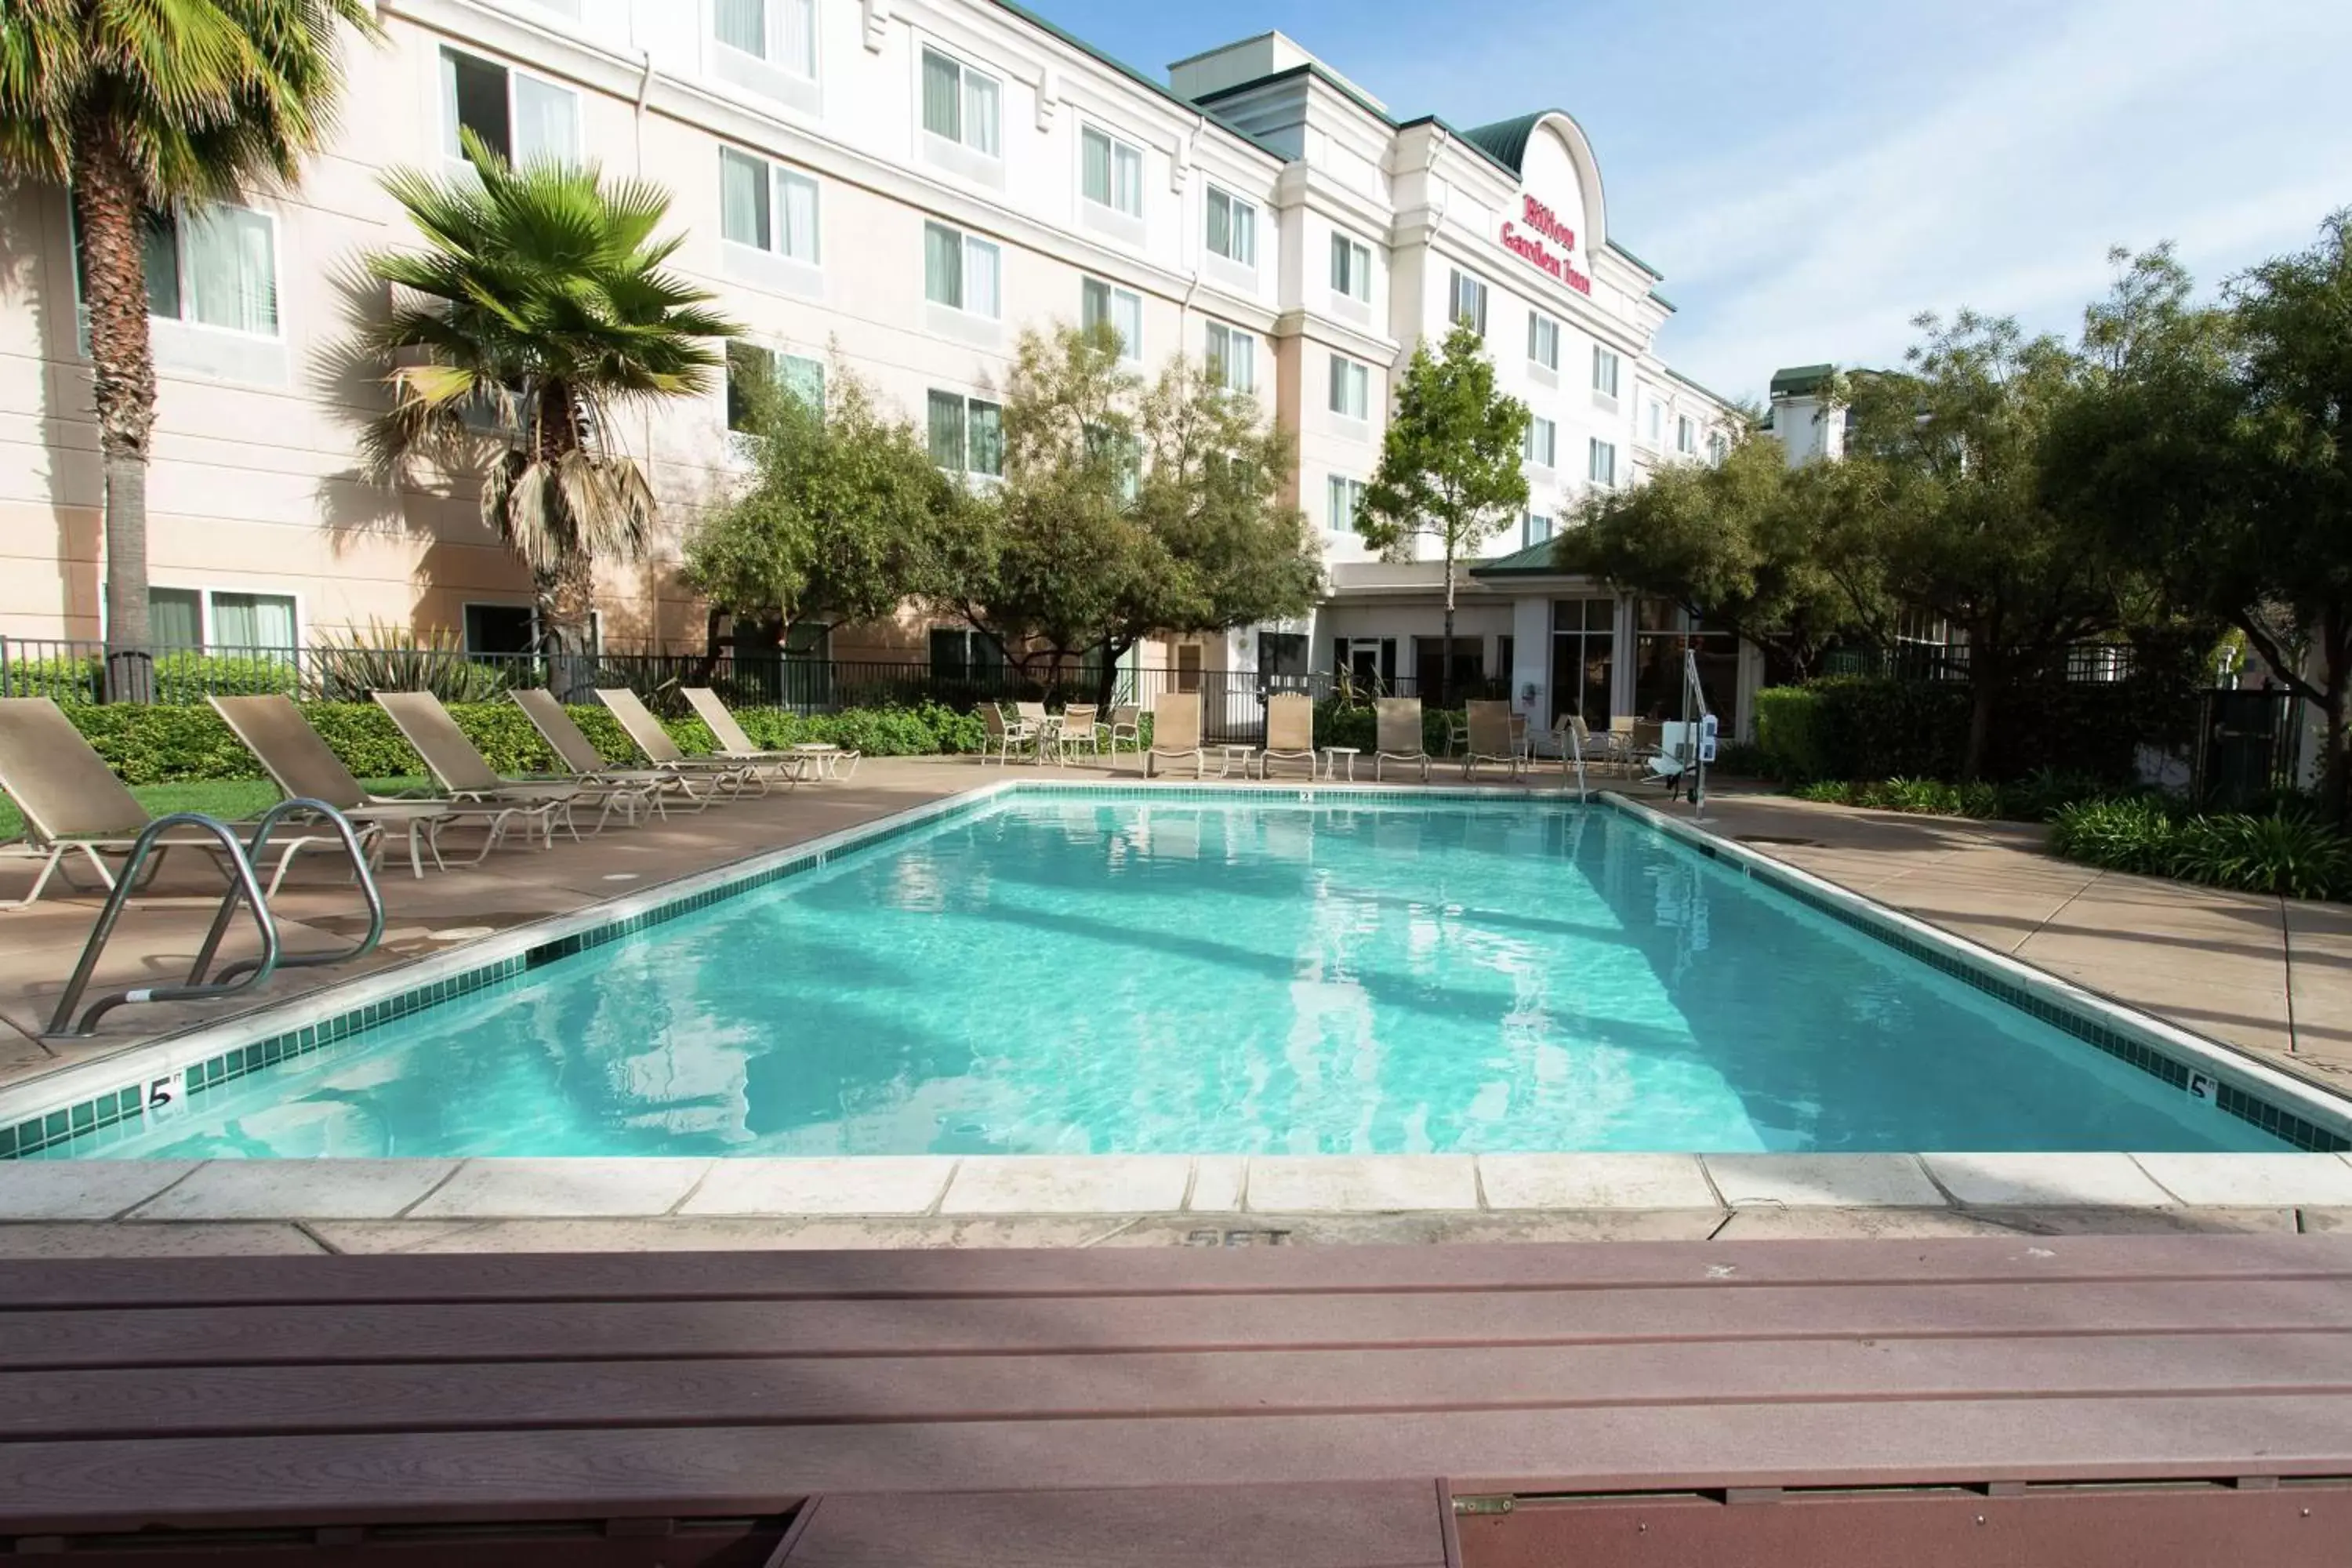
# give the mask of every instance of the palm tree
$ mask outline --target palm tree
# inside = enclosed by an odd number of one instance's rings
[[[546,649],[574,669],[589,644],[596,559],[641,555],[658,510],[642,468],[614,444],[615,414],[633,402],[707,393],[724,359],[708,341],[736,336],[741,328],[704,307],[713,297],[664,270],[684,237],[654,237],[670,202],[662,187],[634,179],[605,185],[597,168],[536,160],[515,169],[468,132],[464,144],[473,170],[444,176],[396,170],[383,183],[426,238],[423,250],[373,252],[363,262],[369,275],[395,288],[389,319],[363,332],[362,352],[385,366],[394,405],[368,429],[366,449],[380,472],[394,476],[420,458],[450,472],[480,470],[482,517],[532,571]]]
[[[325,141],[341,86],[336,54],[340,24],[370,39],[381,37],[368,0],[7,0],[0,5],[0,177],[70,185],[79,237],[104,482],[108,689],[118,700],[152,695],[144,483],[156,400],[142,249],[147,214],[181,203],[226,199],[261,180],[294,183],[302,155]]]

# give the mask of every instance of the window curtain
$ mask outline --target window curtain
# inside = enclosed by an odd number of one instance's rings
[[[767,26],[764,0],[714,0],[714,20],[716,36],[719,42],[753,57],[767,58]]]
[[[964,301],[961,239],[956,233],[935,225],[925,226],[926,298],[933,302],[961,308]]]
[[[959,395],[934,391],[929,395],[928,416],[928,433],[929,454],[934,463],[953,471],[961,471],[965,466],[965,400]]]
[[[963,74],[964,141],[974,150],[992,156],[999,154],[999,85],[992,79],[968,71]]]
[[[812,264],[818,260],[818,193],[815,182],[804,176],[779,172],[777,178],[782,220],[779,251],[790,258]]]
[[[539,160],[575,162],[578,155],[577,100],[571,91],[521,75],[512,76],[515,161],[520,163]]]
[[[1108,285],[1093,279],[1083,279],[1081,298],[1081,330],[1089,332],[1097,325],[1109,320],[1111,291]]]
[[[185,272],[194,319],[205,324],[274,337],[278,330],[272,226],[265,216],[239,206],[214,205],[187,216],[183,226]]]
[[[1141,154],[1137,149],[1121,146],[1114,148],[1114,205],[1121,211],[1139,217],[1141,214]]]
[[[1111,321],[1120,335],[1123,358],[1139,359],[1141,354],[1141,300],[1139,295],[1115,290],[1111,296]]]
[[[722,183],[722,236],[728,240],[765,249],[770,246],[770,196],[766,164],[731,150],[720,150]]]
[[[296,646],[295,602],[290,596],[216,593],[213,596],[213,622],[211,647],[230,651],[255,650],[291,651]]]
[[[1255,266],[1255,208],[1236,201],[1233,204],[1232,226],[1234,247],[1231,253],[1232,258],[1244,265]]]
[[[1245,394],[1254,388],[1254,340],[1241,333],[1229,331],[1227,337],[1226,365],[1226,384],[1231,390]]]
[[[923,56],[923,124],[926,131],[954,140],[961,141],[960,71],[955,62],[928,49]]]
[[[1207,237],[1210,249],[1216,254],[1231,257],[1233,253],[1233,204],[1223,193],[1212,190],[1207,197]]]
[[[1003,446],[1001,408],[997,405],[975,401],[969,405],[969,468],[973,472],[995,476],[1003,473]]]
[[[813,78],[816,75],[816,32],[814,0],[780,0],[778,64],[802,76]]]
[[[803,356],[788,355],[782,360],[781,383],[788,392],[814,407],[821,409],[824,406],[824,365],[821,361]]]
[[[200,648],[203,645],[199,595],[194,590],[150,588],[150,637],[155,648]]]
[[[1108,139],[1098,132],[1088,130],[1082,134],[1082,191],[1087,198],[1100,205],[1110,205],[1112,198],[1110,163],[1111,146]]]
[[[1000,315],[999,277],[1000,255],[996,245],[967,237],[965,243],[965,309],[992,319]]]

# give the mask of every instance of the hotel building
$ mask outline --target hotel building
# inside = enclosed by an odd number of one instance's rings
[[[378,0],[387,41],[352,48],[342,130],[294,191],[171,216],[148,250],[160,405],[148,498],[158,641],[216,647],[294,646],[370,623],[454,631],[484,653],[520,647],[531,626],[527,574],[483,528],[471,493],[374,488],[360,474],[356,434],[383,395],[341,353],[354,314],[373,305],[350,266],[364,249],[415,242],[379,179],[393,165],[455,168],[461,126],[517,158],[560,153],[667,186],[685,244],[674,263],[748,327],[761,363],[804,385],[842,363],[924,426],[943,466],[983,476],[1001,464],[998,400],[1023,329],[1108,319],[1146,373],[1176,353],[1208,359],[1297,436],[1297,462],[1284,489],[1319,528],[1329,592],[1311,617],[1151,649],[1174,668],[1289,675],[1339,668],[1404,681],[1438,673],[1504,681],[1535,723],[1651,706],[1683,628],[1673,612],[1552,571],[1545,541],[1582,494],[1720,451],[1738,415],[1659,358],[1660,274],[1611,237],[1601,173],[1582,128],[1558,110],[1460,131],[1431,117],[1404,120],[1277,33],[1179,60],[1157,81],[1003,0]],[[100,635],[101,490],[67,194],[33,186],[0,197],[0,637],[93,638]],[[1528,511],[1463,579],[1453,647],[1444,644],[1438,563],[1370,560],[1349,521],[1377,461],[1391,384],[1416,344],[1461,317],[1483,331],[1507,390],[1531,405]],[[743,471],[721,389],[706,399],[634,413],[617,442],[646,466],[666,509],[666,536],[646,562],[603,571],[599,618],[608,644],[700,647],[704,611],[677,582],[677,540]],[[832,656],[967,658],[963,632],[916,621],[835,633]],[[1738,713],[1745,658],[1727,643],[1709,666],[1719,709]]]

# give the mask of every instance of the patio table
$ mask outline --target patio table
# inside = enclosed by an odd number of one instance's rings
[[[1328,779],[1338,779],[1341,757],[1346,759],[1346,781],[1352,783],[1355,760],[1360,753],[1360,749],[1353,747],[1328,746],[1323,749],[1325,759],[1324,776]]]

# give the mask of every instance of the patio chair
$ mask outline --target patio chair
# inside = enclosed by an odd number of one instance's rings
[[[1314,742],[1314,708],[1311,697],[1295,692],[1270,695],[1266,704],[1266,739],[1260,763],[1261,777],[1270,777],[1271,766],[1276,759],[1305,762],[1309,779],[1315,776],[1317,764]]]
[[[1421,700],[1417,698],[1381,698],[1374,700],[1376,733],[1374,761],[1376,783],[1381,781],[1383,765],[1391,761],[1420,767],[1423,783],[1428,782],[1431,759],[1426,751]]]
[[[526,813],[524,820],[537,828],[541,849],[551,848],[557,828],[571,832],[576,842],[583,837],[572,813],[575,804],[587,803],[600,807],[593,832],[601,831],[614,809],[622,809],[633,824],[636,805],[651,800],[650,790],[621,786],[599,787],[556,781],[518,782],[501,776],[461,730],[436,696],[429,692],[377,691],[371,694],[423,760],[441,787],[455,798],[512,806]]]
[[[1143,755],[1145,776],[1153,776],[1155,760],[1164,757],[1178,758],[1189,755],[1196,762],[1196,778],[1205,777],[1205,752],[1202,744],[1202,701],[1198,692],[1161,692],[1155,700],[1153,710],[1154,729],[1150,748]]]
[[[551,691],[541,688],[513,690],[512,697],[566,771],[581,784],[649,788],[656,810],[665,815],[667,805],[679,805],[698,812],[740,791],[739,782],[718,776],[698,777],[656,768],[613,767]]]
[[[446,826],[461,825],[483,828],[483,847],[468,864],[478,864],[502,839],[509,826],[536,808],[505,804],[440,799],[407,799],[373,795],[332,751],[289,697],[274,694],[234,697],[210,696],[206,700],[289,798],[312,798],[334,807],[355,826],[377,826],[387,835],[396,827],[405,834],[413,875],[422,878],[424,856],[429,853],[436,868],[446,868],[439,838]]]
[[[1140,728],[1141,710],[1139,704],[1129,703],[1114,706],[1108,722],[1104,727],[1104,749],[1110,763],[1115,766],[1117,755],[1122,742],[1139,754],[1144,749]]]
[[[704,688],[681,688],[682,694],[716,739],[719,755],[748,761],[792,760],[801,766],[800,777],[844,781],[853,776],[863,752],[828,743],[797,744],[780,749],[758,748],[714,689]]]
[[[690,755],[684,751],[633,689],[596,689],[596,695],[655,769],[677,774],[692,774],[723,782],[735,794],[756,784],[758,795],[767,795],[772,778],[782,777],[794,784],[799,779],[797,764],[771,763],[763,765],[719,755]]]
[[[1474,700],[1465,705],[1466,748],[1462,762],[1464,779],[1468,780],[1481,764],[1499,764],[1507,768],[1509,778],[1516,781],[1527,763],[1512,733],[1512,714],[1509,703],[1498,700]]]
[[[1097,718],[1098,707],[1092,704],[1067,704],[1062,713],[1055,738],[1056,749],[1065,761],[1080,751],[1092,753],[1098,763],[1100,754]]]
[[[154,819],[49,698],[0,698],[0,790],[15,801],[26,823],[29,852],[42,861],[30,892],[8,908],[27,908],[37,900],[53,877],[62,873],[72,886],[66,861],[78,851],[110,891],[117,879],[107,858],[122,858]],[[173,848],[202,848],[217,857],[223,851],[218,838],[192,832],[169,835],[157,842],[140,880],[144,883]],[[274,893],[300,849],[314,845],[341,846],[335,836],[302,836],[271,842],[284,845],[266,891]],[[358,828],[363,835],[373,833],[380,852],[381,829]]]
[[[985,745],[980,758],[983,766],[992,753],[1002,764],[1009,766],[1014,749],[1033,747],[1038,742],[1036,732],[1023,720],[1008,714],[1005,704],[987,701],[980,706],[986,736]]]

